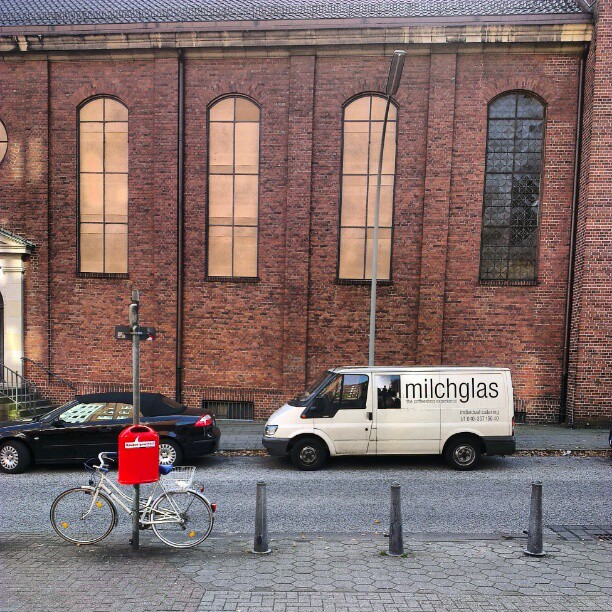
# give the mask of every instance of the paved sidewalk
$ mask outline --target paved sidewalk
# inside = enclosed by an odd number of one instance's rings
[[[588,429],[574,429],[557,425],[524,425],[518,424],[515,429],[517,441],[517,450],[549,450],[573,451],[584,450],[604,450],[609,449],[608,442],[609,429],[598,428]],[[261,439],[265,423],[264,421],[242,421],[220,420],[221,437],[220,450],[263,450]]]
[[[134,554],[126,544],[124,534],[113,534],[104,542],[94,546],[78,547],[50,538],[0,537],[0,611],[113,610],[165,610],[214,612],[223,610],[303,612],[309,610],[337,612],[421,610],[442,611],[468,610],[473,611],[525,610],[544,611],[602,611],[612,609],[612,543],[603,541],[565,541],[558,539],[545,542],[546,558],[533,558],[523,555],[524,539],[462,539],[439,541],[406,539],[406,558],[384,556],[388,541],[376,534],[333,536],[284,536],[271,539],[272,555],[251,555],[252,540],[247,536],[226,535],[212,537],[196,549],[183,551],[167,548],[147,533],[141,537],[142,550]]]

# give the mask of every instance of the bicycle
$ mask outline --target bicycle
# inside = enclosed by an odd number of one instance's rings
[[[177,548],[189,548],[198,545],[208,537],[212,530],[216,508],[204,495],[191,488],[196,467],[177,467],[160,465],[160,478],[145,501],[140,502],[139,529],[151,528],[157,537],[167,545]],[[132,516],[131,499],[108,478],[109,464],[104,460],[113,460],[117,453],[103,452],[98,455],[100,465],[93,465],[95,458],[88,460],[85,464],[86,469],[91,473],[88,486],[74,487],[63,492],[53,501],[50,512],[50,519],[55,532],[64,539],[78,545],[93,544],[106,538],[117,524],[119,519],[117,506]],[[159,488],[162,492],[156,497]]]

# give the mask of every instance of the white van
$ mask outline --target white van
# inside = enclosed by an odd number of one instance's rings
[[[319,469],[330,456],[342,455],[425,454],[442,454],[450,465],[459,470],[469,470],[478,466],[482,453],[493,455],[513,454],[516,449],[514,433],[513,389],[509,369],[496,368],[405,367],[342,367],[326,371],[305,391],[272,414],[267,422],[262,442],[270,454],[281,456],[290,455],[294,464],[303,471]]]

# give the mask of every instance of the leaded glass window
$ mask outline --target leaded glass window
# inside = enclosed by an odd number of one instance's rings
[[[378,167],[386,102],[386,98],[378,95],[365,95],[352,101],[344,108],[343,133],[343,152],[341,198],[339,262],[339,279],[366,280],[372,278],[372,261],[375,203]],[[382,169],[379,219],[377,279],[390,280],[391,245],[396,148],[397,107],[392,103],[389,110]]]
[[[100,97],[85,103],[79,111],[79,271],[83,273],[114,274],[126,274],[128,270],[128,109],[120,102],[111,98]]]
[[[545,122],[545,106],[538,99],[525,93],[514,92],[497,98],[489,105],[485,184],[481,244],[480,279],[484,281],[536,281],[537,265],[538,233],[543,141]]]
[[[232,96],[221,99],[209,108],[208,242],[208,277],[257,277],[258,261],[257,253],[258,235],[259,173],[260,109],[256,104],[244,97]]]

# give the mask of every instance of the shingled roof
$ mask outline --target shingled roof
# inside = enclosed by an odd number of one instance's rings
[[[2,0],[0,4],[0,27],[23,26],[58,26],[106,24],[201,22],[263,21],[393,18],[414,18],[520,16],[554,15],[572,17],[584,12],[585,1],[573,0]]]

